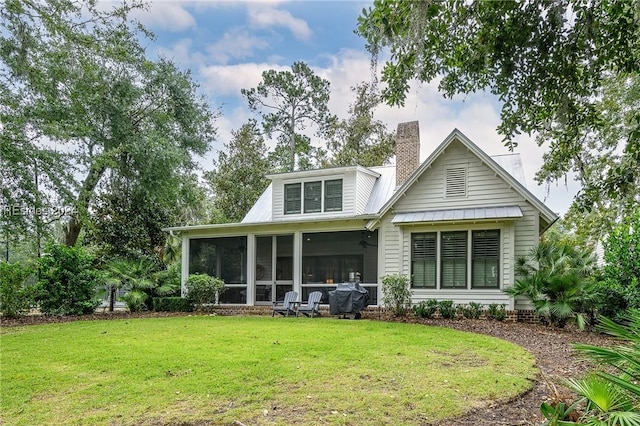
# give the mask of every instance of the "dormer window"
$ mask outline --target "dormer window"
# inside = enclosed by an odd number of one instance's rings
[[[343,202],[342,197],[343,179],[333,179],[335,180],[315,181],[300,183],[284,184],[284,214],[290,214],[332,212],[337,212],[342,211]]]
[[[342,211],[342,179],[332,180],[325,181],[325,211]]]
[[[284,184],[284,191],[285,205],[284,210],[285,214],[299,214],[301,211],[301,183],[296,183],[294,184]]]
[[[316,213],[322,211],[322,181],[315,181],[313,182],[306,182],[304,185],[304,213]]]

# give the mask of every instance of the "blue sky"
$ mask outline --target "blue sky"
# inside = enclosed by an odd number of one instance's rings
[[[370,58],[365,49],[365,41],[353,33],[362,9],[371,6],[373,2],[361,1],[197,1],[175,1],[152,1],[146,11],[137,13],[135,17],[156,34],[157,39],[146,46],[150,54],[168,57],[184,69],[190,69],[214,108],[220,108],[222,115],[217,122],[219,136],[210,155],[200,161],[205,170],[212,168],[211,161],[231,136],[231,132],[253,117],[240,93],[240,89],[255,87],[260,81],[262,72],[269,69],[286,70],[296,61],[303,61],[309,64],[317,74],[331,82],[330,110],[340,117],[346,117],[348,106],[352,99],[350,87],[371,77]],[[413,84],[403,108],[380,106],[376,116],[394,130],[399,122],[418,120],[420,125],[421,158],[425,159],[454,128],[458,128],[490,155],[508,153],[495,129],[499,123],[500,105],[492,95],[476,94],[450,100],[437,93],[436,82],[428,84]],[[567,187],[562,183],[551,187],[548,192],[534,182],[534,175],[541,165],[543,148],[539,148],[531,137],[521,136],[518,151],[522,156],[528,189],[559,213],[564,214],[579,186],[569,178]]]

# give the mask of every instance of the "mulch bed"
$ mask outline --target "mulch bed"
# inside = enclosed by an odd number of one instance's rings
[[[437,319],[421,319],[410,317],[398,319],[385,315],[382,320],[422,323],[428,325],[451,327],[455,329],[494,336],[517,344],[529,350],[536,358],[536,365],[541,372],[531,390],[509,401],[489,403],[484,407],[474,409],[462,417],[441,422],[430,426],[458,425],[463,426],[538,425],[544,421],[539,408],[543,401],[571,400],[574,396],[560,384],[564,378],[584,376],[594,366],[579,356],[572,348],[572,343],[583,343],[604,346],[611,345],[612,340],[606,336],[591,332],[582,332],[569,325],[566,329],[559,329],[536,324],[462,319],[451,320]],[[113,313],[100,313],[79,317],[63,317],[32,315],[16,319],[3,319],[1,323],[2,327],[87,320],[123,319],[143,317],[166,317],[184,315],[184,313],[136,313],[117,312]]]

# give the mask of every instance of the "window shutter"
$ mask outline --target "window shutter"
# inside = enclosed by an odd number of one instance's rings
[[[436,262],[437,258],[436,247],[436,233],[430,233],[426,234],[412,234],[412,286],[416,288],[427,287],[436,288]]]
[[[467,231],[460,232],[450,232],[441,234],[441,257],[442,279],[441,286],[444,288],[466,288],[467,247]]]
[[[445,188],[445,197],[457,197],[466,196],[467,190],[467,171],[466,167],[459,167],[455,168],[447,168],[445,172],[446,177]]]
[[[499,270],[500,248],[500,230],[489,230],[487,231],[474,231],[472,234],[472,287],[477,288],[499,288]]]

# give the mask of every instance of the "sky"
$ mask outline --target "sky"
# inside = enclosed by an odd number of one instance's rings
[[[136,12],[135,17],[156,35],[156,40],[145,42],[149,55],[162,56],[172,60],[182,69],[189,70],[214,109],[219,109],[222,115],[217,119],[218,136],[209,155],[198,161],[206,171],[213,168],[212,160],[231,138],[231,131],[238,129],[250,118],[258,118],[249,109],[239,90],[256,87],[261,80],[262,72],[271,69],[287,71],[296,60],[306,62],[316,74],[330,81],[331,95],[329,106],[331,112],[341,118],[347,118],[348,107],[353,98],[350,88],[362,81],[369,81],[372,75],[370,57],[365,48],[365,40],[354,33],[358,17],[364,8],[372,7],[372,1],[352,1],[164,1],[154,0],[146,10]],[[490,156],[509,153],[496,129],[500,122],[500,104],[494,96],[484,93],[446,99],[437,90],[437,83],[413,83],[404,107],[380,106],[376,112],[376,118],[384,122],[394,133],[398,123],[417,120],[420,127],[422,161],[456,128],[462,132]],[[564,215],[580,185],[571,178],[549,187],[539,186],[533,177],[542,164],[543,147],[538,147],[533,138],[525,135],[517,139],[519,145],[516,151],[521,154],[528,189],[557,213]]]

